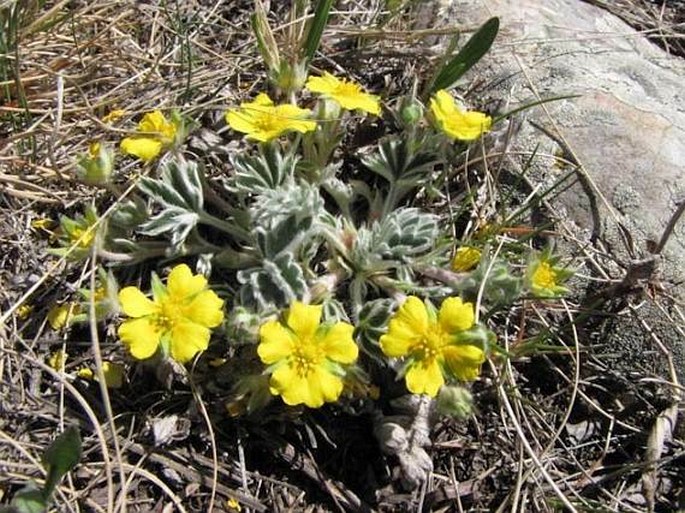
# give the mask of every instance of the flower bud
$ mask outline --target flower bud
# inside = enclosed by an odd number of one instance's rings
[[[102,185],[108,182],[113,169],[114,156],[111,149],[97,141],[92,141],[89,146],[89,151],[87,155],[82,155],[77,162],[77,175],[80,180],[89,185]]]
[[[403,122],[408,126],[415,126],[423,117],[423,107],[419,101],[412,97],[405,97],[402,101],[400,108],[400,116]]]
[[[471,392],[460,386],[443,386],[440,391],[437,398],[436,408],[439,413],[459,419],[466,419],[472,414],[473,408],[473,398]]]

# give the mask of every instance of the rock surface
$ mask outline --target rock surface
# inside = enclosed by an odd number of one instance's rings
[[[551,201],[566,227],[578,240],[594,242],[594,257],[602,263],[612,279],[621,280],[632,262],[650,257],[649,248],[659,241],[678,201],[685,201],[685,60],[668,55],[612,14],[579,0],[456,0],[441,3],[451,24],[475,26],[492,16],[500,16],[501,29],[492,51],[474,72],[487,80],[494,97],[510,98],[508,109],[541,98],[575,93],[578,98],[564,100],[528,111],[525,116],[561,138],[561,145],[529,123],[524,123],[516,142],[519,150],[530,151],[540,142],[539,153],[550,155],[561,153],[580,164],[577,183]],[[655,336],[666,343],[673,354],[682,384],[685,373],[685,321],[674,303],[659,301],[642,308],[637,300],[632,308],[620,310],[626,321],[617,320],[604,343],[631,351],[635,361],[619,361],[616,365],[635,366],[663,375],[668,371],[663,353],[656,345]],[[683,299],[685,268],[685,219],[680,220],[659,259],[657,271],[652,277],[665,287],[667,293]],[[569,170],[553,165],[554,157],[536,163],[533,176],[536,181],[549,184]]]

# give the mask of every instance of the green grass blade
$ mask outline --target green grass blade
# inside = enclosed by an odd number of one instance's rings
[[[312,22],[308,29],[304,47],[304,58],[307,63],[311,61],[318,49],[323,31],[328,21],[331,8],[332,8],[333,0],[319,0],[317,3],[316,8]]]
[[[578,98],[583,95],[574,94],[569,95],[563,95],[546,98],[526,104],[499,115],[494,118],[492,124],[494,125],[501,121],[518,113],[543,104],[561,100]]]
[[[438,74],[428,92],[431,94],[441,89],[448,89],[455,84],[458,79],[484,56],[492,45],[499,29],[499,17],[493,17],[484,24],[468,41],[458,54],[445,65]]]

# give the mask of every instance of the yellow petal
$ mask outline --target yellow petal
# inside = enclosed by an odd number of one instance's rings
[[[155,110],[144,115],[138,125],[138,129],[140,132],[157,133],[163,132],[169,122],[160,110]]]
[[[334,92],[340,84],[342,82],[330,73],[324,72],[324,75],[320,77],[310,77],[307,81],[305,87],[311,92],[325,94]]]
[[[185,264],[180,264],[173,268],[168,277],[167,283],[167,287],[170,297],[177,299],[181,299],[188,298],[202,291],[207,286],[207,280],[202,274],[193,275],[189,267]]]
[[[263,93],[259,93],[253,102],[244,104],[242,105],[248,106],[253,105],[251,104],[262,106],[272,106],[273,102],[268,95],[269,94]]]
[[[476,346],[463,344],[463,345],[456,344],[443,348],[442,352],[446,366],[455,377],[463,381],[471,381],[477,378],[480,371],[480,366],[485,360],[485,354],[482,349]]]
[[[180,363],[186,363],[193,359],[196,354],[207,349],[210,337],[210,330],[201,325],[186,321],[176,322],[171,331],[170,351],[171,357]]]
[[[226,112],[225,117],[227,124],[234,130],[243,133],[249,134],[259,129],[254,122],[254,117],[243,111],[236,109],[231,109]]]
[[[431,112],[440,122],[459,112],[459,111],[453,98],[446,90],[438,90],[431,100],[430,105]]]
[[[86,367],[79,369],[76,374],[78,377],[86,380],[90,380],[94,379],[94,374],[92,370],[89,368]]]
[[[342,322],[338,322],[332,326],[328,327],[319,342],[326,357],[337,362],[345,364],[350,364],[357,360],[358,354],[358,347],[352,338],[354,327],[348,323]]]
[[[159,345],[162,333],[155,324],[146,316],[141,318],[128,320],[122,323],[118,330],[119,337],[135,359],[146,359],[152,356],[156,351]]]
[[[429,325],[428,313],[425,305],[418,297],[410,296],[400,308],[389,323],[389,328],[387,333],[380,338],[380,345],[385,355],[392,357],[399,357],[404,356],[411,350],[413,346],[421,341],[424,337]]]
[[[305,119],[311,115],[310,111],[306,109],[303,109],[291,104],[284,104],[275,107],[274,115],[279,119],[282,124],[281,131],[296,131],[304,133],[316,129],[316,122]]]
[[[74,315],[78,314],[80,309],[76,303],[67,303],[54,307],[48,312],[47,319],[52,329],[59,330],[70,324],[73,319]]]
[[[322,94],[325,98],[329,98],[335,101],[343,108],[349,110],[362,110],[377,115],[380,111],[380,102],[378,97],[364,92],[361,86],[351,81],[340,79],[328,73],[324,73],[323,77],[312,77],[307,81],[306,86],[311,92]]]
[[[312,402],[310,394],[308,381],[297,373],[296,369],[288,364],[285,364],[278,367],[273,373],[269,382],[272,394],[276,395],[280,395],[285,403],[292,406],[309,402]]]
[[[481,258],[481,251],[476,248],[468,246],[463,246],[458,248],[452,261],[451,266],[452,270],[456,272],[466,272],[474,268],[479,262]]]
[[[143,137],[129,137],[123,139],[120,144],[121,151],[126,154],[135,156],[146,162],[153,160],[159,155],[162,150],[163,145],[159,140]]]
[[[55,352],[49,356],[48,361],[48,365],[53,369],[59,372],[61,372],[65,365],[68,358],[68,354],[61,349],[60,349]]]
[[[344,108],[348,110],[361,110],[377,116],[381,111],[380,100],[377,96],[366,93],[360,93],[352,97],[339,96],[335,98],[340,104]]]
[[[453,333],[466,330],[472,327],[475,319],[474,308],[472,303],[463,303],[461,298],[450,297],[444,300],[438,314],[438,319],[439,323],[446,332]]]
[[[323,307],[320,305],[306,305],[296,300],[291,306],[287,315],[287,324],[299,339],[312,339],[319,326]]]
[[[314,408],[320,407],[326,402],[332,402],[337,401],[343,389],[343,383],[340,378],[332,374],[319,365],[313,369],[307,376],[307,383],[309,391],[308,400],[304,402],[307,407]]]
[[[120,364],[106,361],[103,364],[103,371],[105,379],[105,383],[108,388],[117,389],[123,387],[124,373],[124,366]]]
[[[396,336],[396,330],[393,330],[393,321],[390,322],[390,330],[388,333],[381,336],[379,342],[382,350],[385,355],[391,357],[401,357],[407,355],[415,337],[410,337]]]
[[[156,304],[142,293],[137,287],[130,286],[121,290],[118,295],[119,301],[123,311],[127,316],[135,318],[143,317],[155,313],[158,308]]]
[[[452,117],[444,123],[443,130],[451,137],[459,140],[468,141],[474,140],[478,138],[484,133],[490,130],[492,122],[491,118],[487,115],[483,113],[475,111],[468,111]]]
[[[428,327],[429,320],[427,310],[424,302],[417,297],[413,296],[409,296],[397,312],[393,318],[405,324],[409,327],[416,333],[424,333]]]
[[[426,394],[432,397],[436,396],[439,389],[444,383],[444,379],[439,365],[436,360],[418,362],[411,366],[405,377],[407,389],[414,394]]]
[[[258,355],[263,363],[270,365],[288,357],[292,354],[295,341],[292,332],[284,327],[282,324],[276,321],[270,321],[260,326],[260,337],[261,341],[257,349]]]
[[[105,123],[112,123],[116,121],[122,117],[126,114],[126,111],[122,109],[115,109],[111,111],[101,119]]]
[[[223,306],[224,302],[212,290],[203,290],[195,296],[190,304],[184,311],[184,315],[193,322],[210,328],[218,326],[224,320]]]

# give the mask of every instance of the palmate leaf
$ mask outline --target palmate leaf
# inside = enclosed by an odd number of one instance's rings
[[[287,306],[295,300],[303,298],[306,288],[306,283],[302,269],[295,260],[292,253],[285,253],[272,259],[266,259],[262,261],[260,266],[237,272],[237,277],[242,286],[240,290],[240,299],[243,306],[264,310],[275,307],[280,308]]]
[[[438,228],[437,217],[414,208],[399,208],[371,227],[371,237],[369,250],[384,259],[391,259],[400,261],[409,256],[414,256],[426,252],[432,248],[438,235]]]
[[[177,207],[168,207],[141,225],[138,231],[143,235],[151,236],[155,236],[167,233],[171,233],[171,243],[174,247],[185,241],[192,229],[197,225],[199,218],[197,213],[188,211]]]
[[[291,183],[273,190],[267,190],[255,198],[255,200],[250,207],[250,216],[254,226],[270,230],[274,228],[284,220],[293,216],[297,225],[305,219],[317,220],[325,214],[324,201],[319,192],[318,188],[307,184],[297,184]]]
[[[142,177],[138,188],[157,202],[165,206],[173,206],[199,213],[203,208],[203,193],[198,166],[195,162],[180,159],[168,161],[163,169],[159,180],[147,177]]]
[[[166,233],[170,234],[172,245],[176,247],[183,243],[191,231],[200,220],[203,213],[204,199],[199,166],[194,162],[181,159],[169,161],[162,170],[160,180],[143,176],[138,188],[154,201],[162,206],[162,210],[152,217],[140,224],[139,233],[150,236],[157,236]],[[135,218],[138,209],[132,205],[130,211],[123,213],[125,218]]]
[[[273,258],[285,252],[295,252],[299,247],[308,237],[310,228],[313,226],[313,218],[309,217],[298,219],[298,215],[294,214],[289,217],[283,219],[269,230],[259,226],[255,231],[255,235],[258,247],[263,256],[267,258]]]
[[[366,352],[383,366],[387,365],[387,361],[382,352],[379,345],[379,339],[387,330],[389,320],[394,307],[394,302],[390,299],[385,298],[365,302],[359,314],[359,319],[357,326],[358,340],[360,340]]]
[[[439,159],[438,154],[431,149],[432,145],[429,139],[418,141],[409,141],[405,138],[391,137],[382,141],[378,147],[378,152],[362,159],[362,163],[372,171],[386,179],[389,183],[402,184],[409,188],[419,185],[425,179]]]
[[[295,169],[300,157],[289,151],[284,156],[275,145],[262,145],[258,154],[254,155],[244,154],[237,155],[231,159],[235,172],[229,181],[229,189],[233,192],[251,195],[264,193],[265,191],[277,189],[293,179]]]

